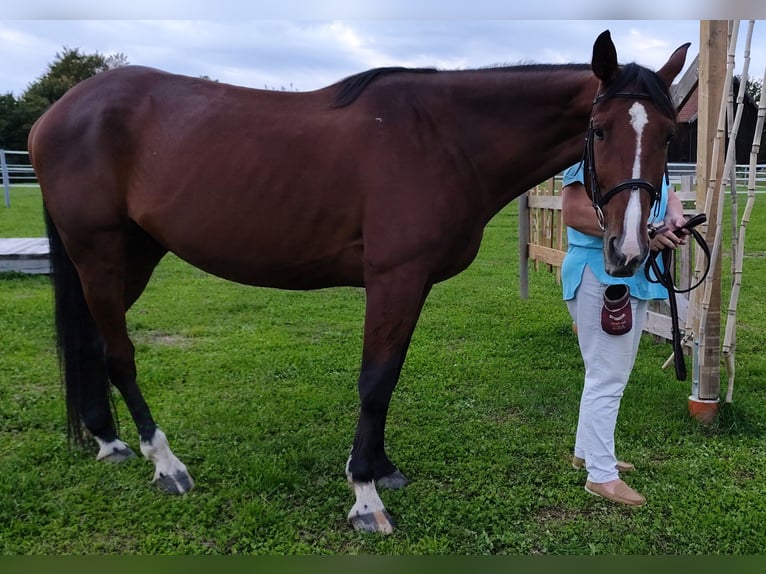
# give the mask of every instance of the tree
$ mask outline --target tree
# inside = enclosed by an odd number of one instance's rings
[[[761,97],[763,85],[763,81],[758,79],[748,79],[745,88],[745,101],[750,101],[754,106],[758,106]],[[766,130],[762,133],[757,160],[758,164],[766,162]],[[738,96],[738,91],[742,76],[740,75],[735,75],[734,94]]]
[[[14,132],[15,117],[17,112],[17,101],[10,92],[0,97],[0,148],[19,149],[17,148],[12,148],[10,142],[6,140],[6,135]]]
[[[17,101],[10,93],[0,97],[0,149],[25,150],[28,132],[36,119],[74,85],[100,72],[129,64],[127,58],[123,53],[106,56],[99,53],[91,54],[82,53],[79,49],[64,48],[62,53],[57,53],[53,62],[49,64],[46,72],[29,85],[27,89]]]
[[[746,90],[753,99],[756,105],[758,105],[762,96],[763,80],[748,80],[746,86]],[[758,163],[762,163],[766,161],[766,129],[762,134],[759,149],[758,157],[757,159]]]
[[[45,103],[46,108],[59,99],[72,87],[78,83],[100,72],[116,67],[125,66],[128,62],[124,54],[118,54],[107,57],[99,53],[91,54],[85,54],[76,49],[64,48],[61,54],[57,53],[54,62],[49,64],[47,72],[33,82],[22,96],[22,99],[29,100],[32,105],[39,105]]]
[[[26,150],[26,136],[31,126],[28,115],[28,110],[21,100],[16,100],[11,93],[0,96],[0,148],[11,150]]]

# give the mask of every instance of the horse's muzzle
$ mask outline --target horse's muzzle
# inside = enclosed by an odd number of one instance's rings
[[[608,274],[615,277],[629,277],[634,275],[639,269],[646,258],[648,251],[648,245],[642,249],[640,254],[637,256],[626,257],[622,252],[618,246],[618,238],[614,236],[604,240],[604,251],[605,269]]]

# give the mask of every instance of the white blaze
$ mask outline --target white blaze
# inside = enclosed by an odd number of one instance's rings
[[[636,189],[632,191],[624,217],[622,253],[629,259],[640,255],[639,233],[641,218],[641,208],[639,195],[640,191]],[[648,117],[644,106],[638,102],[634,102],[629,111],[630,123],[636,134],[636,147],[632,173],[632,179],[641,179],[641,162],[642,140],[643,131],[648,122]]]
[[[632,176],[635,180],[641,177],[640,163],[642,147],[642,136],[644,128],[648,122],[648,117],[644,106],[638,102],[634,102],[629,111],[630,119],[630,123],[636,133],[636,149],[633,167]]]
[[[640,190],[635,189],[630,192],[630,197],[624,217],[623,228],[623,243],[621,249],[627,260],[640,255],[640,248],[638,240],[638,233],[641,217]]]

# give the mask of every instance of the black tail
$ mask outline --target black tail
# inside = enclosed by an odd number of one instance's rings
[[[45,222],[50,245],[51,274],[54,296],[58,354],[62,372],[67,411],[69,437],[71,442],[83,445],[83,406],[97,402],[113,406],[104,353],[104,344],[85,301],[81,282],[78,273],[65,249],[58,231],[48,212],[44,209]],[[88,396],[101,393],[100,397]]]

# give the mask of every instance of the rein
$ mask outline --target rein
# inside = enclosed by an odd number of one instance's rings
[[[644,269],[646,278],[649,282],[662,284],[668,290],[668,297],[671,314],[671,326],[674,362],[676,378],[680,380],[686,380],[686,371],[682,343],[682,332],[678,324],[679,323],[676,297],[676,293],[686,293],[700,286],[705,279],[710,269],[710,250],[704,238],[694,227],[706,221],[706,215],[702,213],[693,216],[681,227],[673,231],[677,232],[686,229],[704,252],[707,262],[704,272],[697,283],[685,289],[679,289],[675,287],[672,271],[674,267],[674,249],[666,247],[660,251],[651,251]],[[656,228],[650,226],[649,235],[653,237],[667,230],[664,226]],[[662,268],[661,270],[657,260],[661,255]],[[650,268],[657,279],[653,279],[649,272]]]
[[[606,228],[603,207],[614,195],[626,189],[635,190],[642,189],[649,193],[653,206],[659,206],[661,195],[661,189],[657,190],[651,183],[643,179],[631,179],[625,180],[603,194],[598,184],[593,150],[595,130],[593,124],[592,113],[586,139],[585,154],[584,160],[590,181],[591,197],[592,203],[598,219],[599,225],[604,232]],[[608,97],[604,94],[598,94],[593,101],[593,107],[605,100],[617,97],[624,98],[650,100],[654,99],[648,94],[644,93],[619,92]],[[667,163],[665,167],[665,180],[669,182]]]

